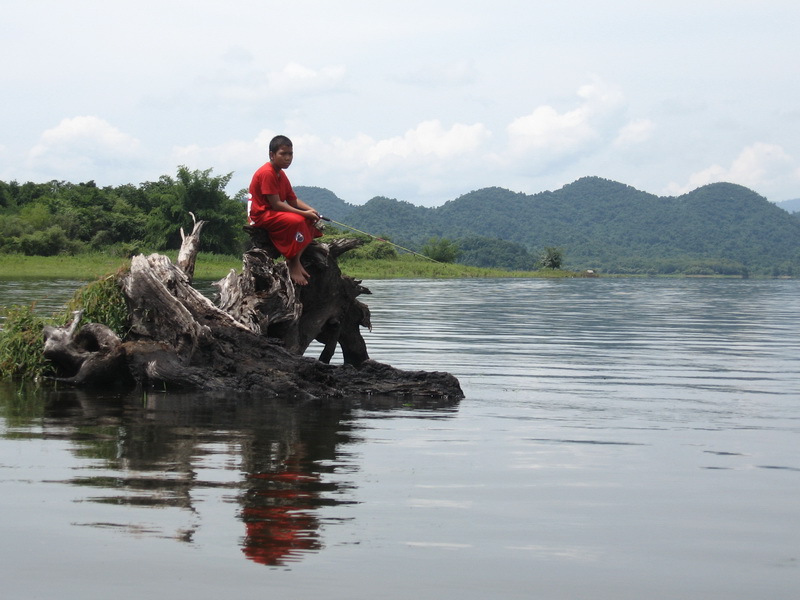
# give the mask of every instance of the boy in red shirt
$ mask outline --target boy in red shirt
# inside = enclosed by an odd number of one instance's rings
[[[319,213],[296,196],[288,179],[283,171],[291,165],[293,157],[293,145],[288,137],[280,135],[272,139],[269,146],[269,161],[255,172],[249,188],[251,202],[249,211],[250,223],[266,230],[275,246],[285,258],[291,279],[298,285],[307,285],[310,275],[303,267],[300,261],[303,252],[313,239],[323,234],[314,226],[320,217]]]

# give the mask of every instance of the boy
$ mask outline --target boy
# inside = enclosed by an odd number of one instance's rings
[[[288,179],[283,171],[291,165],[293,157],[293,145],[288,137],[280,135],[273,138],[269,145],[269,161],[255,172],[249,188],[251,202],[249,216],[251,223],[266,230],[275,246],[285,258],[291,279],[296,285],[307,285],[310,275],[303,267],[300,261],[303,252],[313,239],[323,234],[314,226],[320,217],[319,213],[296,196]]]

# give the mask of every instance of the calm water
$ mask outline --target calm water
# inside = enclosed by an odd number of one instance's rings
[[[196,598],[461,599],[795,599],[800,591],[800,281],[590,280],[560,281],[367,281],[375,331],[365,334],[372,358],[404,368],[450,371],[459,377],[467,397],[459,402],[415,402],[380,399],[295,404],[256,398],[165,395],[106,397],[67,390],[46,394],[6,383],[0,387],[0,565],[4,597],[18,599]],[[75,287],[73,283],[23,284],[0,282],[0,305],[38,294],[41,311],[59,306]]]

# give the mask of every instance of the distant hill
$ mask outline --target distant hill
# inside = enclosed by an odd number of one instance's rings
[[[518,244],[537,256],[547,247],[559,247],[564,253],[564,268],[597,270],[615,273],[648,273],[800,275],[800,220],[748,188],[728,183],[711,184],[678,197],[659,197],[618,182],[596,177],[584,177],[558,190],[529,195],[494,187],[471,192],[435,208],[419,207],[403,201],[381,197],[374,198],[363,205],[350,205],[322,188],[297,188],[298,195],[332,218],[417,250],[433,236],[457,241],[476,238],[501,240]]]
[[[800,198],[796,199],[792,199],[776,203],[776,205],[785,210],[791,213],[800,212]]]
[[[355,207],[339,198],[332,192],[324,188],[304,186],[295,186],[294,189],[298,197],[317,210],[323,215],[338,221],[344,221]]]

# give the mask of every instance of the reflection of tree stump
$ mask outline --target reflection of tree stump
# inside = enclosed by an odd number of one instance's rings
[[[244,255],[242,274],[232,273],[216,284],[219,289],[219,307],[190,286],[202,220],[184,241],[180,264],[192,266],[186,272],[161,255],[133,257],[130,272],[122,278],[121,287],[128,305],[132,328],[123,341],[101,324],[91,324],[78,329],[75,325],[45,329],[45,356],[53,362],[62,381],[83,385],[138,385],[158,389],[175,388],[251,391],[270,396],[319,397],[352,394],[399,394],[415,396],[462,397],[458,381],[448,373],[402,371],[370,360],[359,327],[370,327],[370,309],[356,298],[369,291],[358,281],[341,274],[336,258],[360,243],[354,240],[336,240],[328,244],[313,243],[303,255],[303,264],[312,276],[308,286],[298,287],[291,282],[284,262],[276,262],[276,250],[258,231],[251,231],[255,246]],[[314,339],[325,344],[319,361],[301,356]],[[338,368],[328,364],[338,343],[346,364]]]

